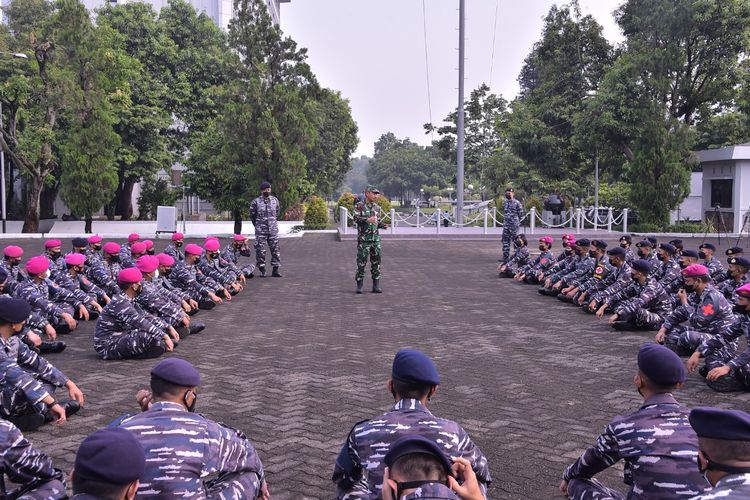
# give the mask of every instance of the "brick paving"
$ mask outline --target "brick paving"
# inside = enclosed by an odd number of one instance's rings
[[[244,430],[261,454],[274,499],[333,498],[330,474],[337,453],[352,424],[387,410],[392,402],[385,386],[394,352],[403,347],[422,348],[436,360],[443,382],[430,407],[435,414],[459,421],[489,458],[493,481],[490,498],[553,498],[563,469],[591,443],[613,415],[638,408],[640,399],[632,384],[637,348],[653,334],[615,332],[595,318],[536,292],[536,287],[499,279],[494,270],[499,249],[498,241],[386,241],[383,252],[383,295],[354,295],[354,241],[339,242],[332,233],[281,240],[284,279],[256,279],[230,303],[194,317],[208,325],[207,331],[185,340],[174,353],[195,363],[203,375],[197,410],[210,417]],[[153,361],[98,361],[92,346],[93,323],[87,323],[65,338],[69,346],[64,353],[47,358],[77,382],[88,398],[85,408],[62,427],[47,426],[27,436],[66,470],[70,468],[78,445],[86,435],[124,413],[135,411],[134,392],[146,386]],[[750,394],[716,395],[694,374],[677,397],[688,405],[712,405],[750,409]],[[621,486],[621,467],[600,475],[611,486]],[[42,246],[38,240],[22,242],[28,253]]]

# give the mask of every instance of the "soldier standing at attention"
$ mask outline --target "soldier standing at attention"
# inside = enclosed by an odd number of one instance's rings
[[[280,214],[280,201],[271,194],[271,184],[265,181],[260,185],[261,195],[252,201],[250,207],[250,218],[255,228],[255,240],[256,262],[261,277],[265,277],[266,273],[265,259],[266,253],[264,242],[268,243],[271,253],[272,277],[282,277],[279,271],[280,263],[280,255],[278,231],[278,218]]]
[[[239,431],[213,421],[195,412],[198,391],[201,381],[199,372],[186,360],[171,357],[158,363],[151,370],[150,391],[141,390],[136,397],[143,412],[118,419],[113,425],[130,431],[140,443],[146,455],[146,468],[141,477],[137,494],[138,498],[223,498],[270,499],[260,458],[248,439]]]
[[[520,222],[524,215],[522,205],[515,197],[513,188],[508,188],[505,193],[505,200],[503,204],[503,220],[502,249],[503,253],[502,260],[503,264],[509,260],[510,247],[511,243],[515,240],[520,224]]]
[[[607,426],[595,445],[591,447],[573,464],[565,470],[560,487],[561,492],[573,499],[605,498],[610,499],[633,499],[688,498],[702,493],[707,485],[698,468],[698,439],[688,420],[689,410],[678,403],[671,393],[682,387],[686,374],[682,361],[677,355],[665,347],[651,343],[641,345],[637,359],[638,369],[634,379],[635,386],[644,399],[644,404],[635,412],[625,416],[617,417]],[[624,481],[631,489],[627,495],[606,486],[592,477],[620,460],[625,460]]]
[[[373,282],[372,293],[382,293],[380,285],[381,244],[379,230],[387,227],[379,216],[381,210],[376,201],[380,195],[380,190],[369,184],[365,191],[365,199],[355,204],[353,214],[353,218],[358,230],[356,285],[356,294],[363,294],[363,285],[367,261],[369,256],[371,267],[371,274]]]

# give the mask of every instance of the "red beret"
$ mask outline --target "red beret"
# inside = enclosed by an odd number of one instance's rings
[[[143,243],[145,246],[148,251],[154,247],[154,242],[151,240],[144,240]]]
[[[20,258],[23,254],[24,252],[22,248],[18,246],[12,245],[10,245],[4,248],[4,254],[6,257],[15,258]]]
[[[114,242],[107,242],[103,247],[103,252],[107,254],[117,254],[119,253],[121,249],[120,245]]]
[[[137,259],[136,264],[136,268],[143,273],[151,273],[155,271],[158,267],[159,263],[159,259],[154,256],[147,255],[143,255]]]
[[[174,265],[174,258],[169,255],[164,253],[161,253],[157,255],[156,256],[160,265],[168,267]]]
[[[128,241],[129,243],[133,243],[139,240],[140,240],[140,235],[137,233],[132,233],[128,235]]]
[[[143,279],[142,274],[140,270],[136,268],[127,268],[120,271],[118,275],[118,282],[123,284],[127,284],[138,283]]]
[[[147,249],[145,244],[142,242],[136,242],[132,244],[130,249],[132,253],[137,254],[141,254],[145,253]]]
[[[180,240],[184,239],[184,234],[179,232],[174,232],[176,233],[173,233],[171,238],[173,242],[174,241]]]
[[[239,242],[244,241],[248,240],[246,239],[248,238],[243,235],[239,234],[235,234],[233,237],[233,241]]]
[[[750,298],[750,283],[748,283],[736,289],[735,291],[737,295],[745,298]]]
[[[102,237],[98,235],[93,235],[88,238],[88,243],[93,244],[99,243],[102,241]]]
[[[199,246],[195,244],[188,244],[185,248],[185,252],[188,254],[196,255],[200,255],[203,253],[203,249]]]
[[[220,246],[219,240],[211,239],[204,244],[204,249],[205,247],[206,251],[213,252],[219,250]]]
[[[707,267],[703,265],[699,264],[693,264],[683,269],[682,273],[684,277],[689,277],[693,278],[698,277],[709,276],[709,271]]]
[[[60,240],[47,240],[44,245],[45,249],[55,248],[56,247],[60,247],[62,244]]]
[[[539,237],[539,241],[551,245],[553,242],[553,238],[549,236],[545,236],[540,238]]]
[[[28,273],[34,275],[38,275],[43,273],[49,269],[50,262],[48,258],[44,256],[37,256],[31,258],[26,264],[26,269]]]
[[[65,256],[65,263],[70,266],[79,266],[84,264],[86,259],[85,255],[78,253],[71,253]]]

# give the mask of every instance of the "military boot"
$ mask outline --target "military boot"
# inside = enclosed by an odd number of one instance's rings
[[[258,270],[260,271],[260,277],[266,277],[266,270],[265,266],[258,266]]]
[[[278,266],[274,266],[272,272],[272,277],[276,277],[278,278],[282,277],[282,275],[279,271],[279,267]]]
[[[357,280],[356,283],[356,293],[358,294],[362,294],[363,292],[363,280]]]
[[[382,291],[379,284],[380,280],[378,279],[373,279],[373,282],[372,293],[382,293]]]

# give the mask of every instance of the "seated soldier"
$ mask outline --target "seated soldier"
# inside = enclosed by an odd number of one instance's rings
[[[726,392],[750,390],[750,346],[741,352],[736,352],[737,339],[743,335],[750,341],[750,284],[746,284],[736,290],[737,297],[734,309],[736,320],[731,327],[720,335],[711,337],[703,341],[687,362],[687,367],[690,372],[694,372],[700,362],[700,358],[705,358],[705,365],[700,371],[701,375],[705,377],[707,385],[718,392]]]
[[[212,309],[215,305],[223,303],[222,299],[217,296],[222,290],[225,300],[231,300],[231,294],[210,278],[206,276],[198,269],[197,264],[201,257],[203,250],[200,246],[194,244],[190,244],[185,247],[185,253],[184,260],[180,262],[176,262],[171,271],[169,279],[173,285],[181,289],[190,293],[198,302],[201,309]]]
[[[637,249],[636,259],[641,259],[649,261],[652,269],[652,273],[655,273],[658,268],[659,261],[656,257],[656,254],[653,247],[653,242],[649,239],[645,239],[635,244]]]
[[[174,232],[171,237],[171,242],[162,252],[172,257],[176,263],[184,261],[185,257],[184,253],[181,249],[184,243],[184,234],[179,232]]]
[[[725,275],[725,279],[719,284],[717,288],[728,301],[734,303],[736,300],[735,290],[750,282],[750,277],[747,272],[750,271],[750,259],[742,257],[730,257],[728,260],[728,269]]]
[[[177,358],[169,358],[157,363],[151,371],[151,391],[140,391],[136,396],[142,412],[120,418],[111,425],[133,432],[146,454],[146,467],[141,477],[137,494],[138,498],[175,498],[179,497],[269,499],[269,495],[260,458],[251,443],[241,432],[211,420],[195,412],[200,376],[197,370],[187,361]]]
[[[228,266],[221,263],[220,248],[220,243],[218,239],[210,238],[205,242],[204,247],[205,251],[198,262],[198,267],[201,272],[215,281],[229,291],[231,295],[235,295],[240,292],[243,288],[238,279],[239,270],[229,268]]]
[[[146,254],[147,250],[146,244],[142,241],[138,241],[130,244],[130,251],[123,254],[121,250],[120,257],[120,266],[123,268],[129,268],[136,267],[136,261],[142,256]]]
[[[102,309],[100,304],[105,304],[110,300],[108,295],[100,288],[92,283],[84,274],[84,269],[86,257],[81,253],[70,253],[64,257],[64,269],[58,274],[60,283],[64,283],[65,288],[71,292],[78,300],[84,304],[89,315],[88,319],[93,320],[97,318]]]
[[[716,276],[720,276],[724,271],[723,265],[719,259],[715,257],[716,247],[710,243],[704,243],[699,246],[699,258],[702,259],[701,264],[709,269],[709,273],[712,279]]]
[[[675,256],[678,260],[680,256],[681,256],[684,249],[684,244],[682,239],[674,239],[669,241],[669,244],[675,247],[676,251]]]
[[[464,500],[483,500],[484,496],[469,462],[463,458],[455,458],[455,466],[436,443],[420,435],[406,435],[395,441],[384,458],[385,467],[383,476],[382,493],[383,500],[408,500],[420,498],[429,499]],[[459,476],[461,483],[455,478]]]
[[[48,278],[49,274],[49,260],[43,256],[32,257],[26,264],[27,279],[19,285],[16,292],[17,296],[24,299],[31,305],[32,309],[52,325],[57,334],[67,334],[76,329],[77,325],[74,315],[84,319],[88,317],[88,312],[83,303],[74,296],[72,292],[61,287]]]
[[[667,290],[675,280],[679,279],[681,272],[681,268],[679,263],[675,258],[677,251],[676,247],[668,243],[662,243],[659,247],[657,255],[657,259],[660,261],[656,271],[655,275],[660,284]]]
[[[65,422],[67,417],[77,412],[84,402],[83,394],[74,382],[65,376],[62,372],[31,350],[14,335],[22,331],[26,320],[31,312],[29,304],[24,299],[9,298],[0,300],[0,417],[10,420],[23,431],[34,430],[45,422],[50,422],[56,419],[58,424]],[[54,399],[55,390],[66,386],[72,400],[61,404]]]
[[[691,355],[702,342],[715,335],[720,335],[730,328],[735,319],[732,313],[732,307],[729,303],[710,283],[709,271],[704,265],[695,264],[683,269],[682,274],[686,286],[677,293],[681,304],[666,319],[656,336],[656,341],[665,345],[679,354],[687,356]]]
[[[559,272],[570,264],[575,257],[575,239],[566,240],[564,239],[562,243],[563,249],[554,261],[550,261],[546,265],[540,266],[540,269],[537,273],[535,283],[544,283],[548,277],[550,277]]]
[[[131,259],[132,246],[136,243],[140,242],[141,239],[139,233],[130,233],[127,238],[127,242],[121,246],[119,254],[119,262],[123,263]],[[145,253],[145,247],[144,250]]]
[[[179,336],[174,330],[155,323],[152,318],[137,304],[136,299],[142,288],[142,274],[137,268],[128,268],[120,271],[118,277],[118,283],[121,290],[104,309],[97,322],[94,335],[94,347],[101,358],[106,360],[136,358],[153,358],[161,356],[165,352],[171,352],[174,348],[174,341],[179,341]]]
[[[618,330],[632,330],[636,329],[651,330],[658,330],[664,320],[672,311],[670,298],[659,282],[651,273],[651,266],[648,260],[640,259],[633,262],[631,266],[631,273],[632,279],[630,285],[607,299],[596,313],[600,319],[608,308],[614,312],[609,319],[609,325]]]
[[[594,264],[590,272],[574,280],[567,284],[566,288],[563,288],[557,298],[562,301],[581,305],[588,295],[608,288],[612,283],[612,268],[606,255],[607,243],[601,240],[592,240],[588,255],[594,260]]]
[[[4,248],[4,256],[2,262],[0,262],[0,268],[3,268],[7,273],[9,278],[6,284],[6,293],[16,296],[16,290],[20,284],[25,278],[21,271],[20,265],[24,251],[20,246],[10,245]]]
[[[97,262],[103,260],[102,251],[102,237],[98,235],[93,235],[87,238],[88,247],[86,248],[84,252],[87,258],[87,265],[89,269]]]
[[[528,242],[524,234],[520,234],[515,237],[513,243],[515,251],[513,255],[509,258],[507,262],[499,265],[497,269],[500,277],[513,277],[517,271],[528,263],[529,259],[529,255]]]
[[[629,264],[637,258],[635,253],[632,248],[632,237],[629,235],[623,235],[619,240],[619,246],[625,250],[625,261]]]
[[[145,470],[145,454],[141,445],[132,433],[122,428],[104,428],[94,432],[84,439],[76,453],[74,470],[71,475],[73,486],[73,499],[134,500],[140,484],[139,480]]]
[[[601,304],[608,303],[610,297],[618,293],[631,284],[631,268],[628,262],[626,250],[621,246],[617,246],[607,251],[609,264],[612,269],[608,276],[608,285],[602,289],[581,296],[578,300],[584,311],[591,314],[595,313]]]
[[[234,266],[239,266],[240,257],[251,257],[252,255],[250,248],[247,244],[247,237],[240,234],[235,234],[232,239],[232,241],[221,251],[221,256],[224,260],[233,264]],[[243,277],[250,279],[254,278],[255,262],[249,262],[240,268],[238,267]]]
[[[697,496],[692,500],[739,499],[750,499],[750,415],[743,411],[705,407],[692,409],[688,419],[698,438],[699,447],[698,462],[699,468],[713,488],[701,495]]]
[[[0,487],[3,498],[14,499],[40,499],[51,500],[68,498],[65,483],[65,473],[58,469],[54,468],[51,460],[48,456],[34,448],[17,427],[10,422],[0,419],[0,480],[4,480],[4,476],[19,487],[7,492],[4,487]]]
[[[575,255],[570,264],[557,273],[545,278],[544,286],[538,290],[542,295],[557,296],[563,288],[567,287],[568,284],[590,272],[594,266],[594,260],[589,254],[590,241],[584,238],[576,241],[574,248]]]
[[[528,263],[517,271],[514,277],[515,280],[530,283],[538,283],[536,276],[540,272],[554,261],[554,255],[551,250],[553,238],[549,236],[540,237],[538,246],[540,253],[534,260]]]
[[[434,417],[425,406],[437,390],[440,380],[434,362],[422,352],[411,349],[401,349],[394,358],[392,368],[392,378],[388,382],[388,387],[396,402],[390,411],[372,420],[366,420],[355,425],[349,434],[337,458],[332,479],[337,484],[337,498],[376,498],[381,495],[384,469],[383,459],[393,442],[403,435],[418,434],[436,443],[448,454],[465,458],[471,463],[484,494],[491,480],[486,458],[460,425],[450,420]]]
[[[94,283],[105,291],[110,298],[120,293],[117,283],[117,276],[122,268],[120,264],[120,255],[121,247],[117,243],[111,242],[107,242],[102,248],[102,259],[95,261],[89,271],[89,277]]]
[[[595,445],[587,449],[583,455],[564,471],[560,491],[573,499],[678,498],[688,498],[703,492],[707,485],[697,468],[698,440],[688,421],[688,409],[678,403],[671,393],[681,388],[685,379],[685,368],[677,355],[663,346],[646,342],[639,350],[634,384],[644,400],[644,404],[636,411],[628,415],[616,418],[607,426]],[[624,482],[631,488],[627,495],[606,486],[595,479],[595,475],[613,465],[620,460],[625,460]]]
[[[196,314],[199,310],[199,305],[196,299],[192,297],[190,292],[181,289],[177,287],[168,279],[171,274],[172,268],[175,263],[174,259],[168,254],[162,253],[155,256],[159,261],[158,273],[154,273],[151,280],[155,285],[162,288],[166,291],[166,295],[174,302],[178,304],[190,315]]]

